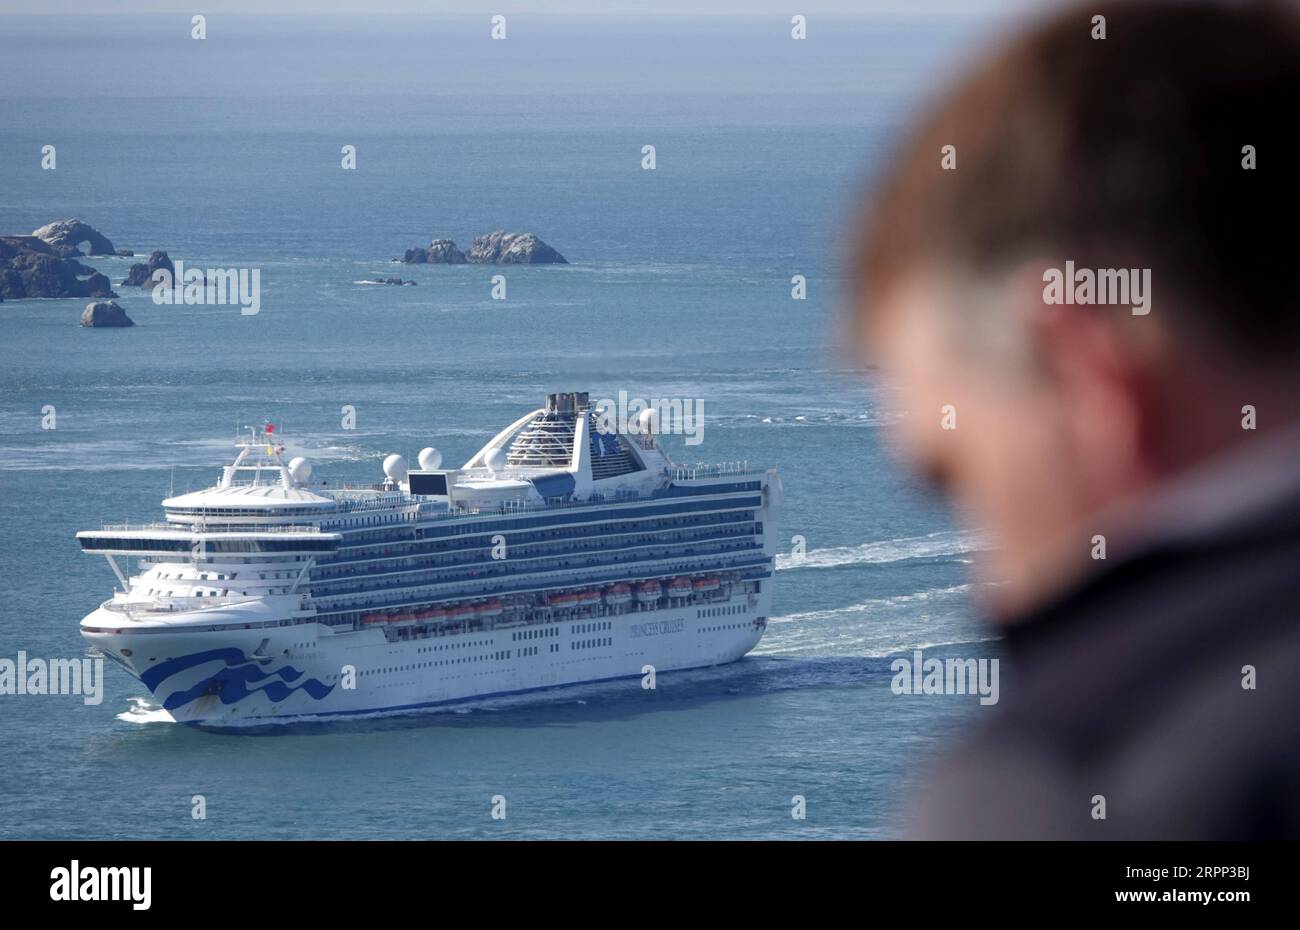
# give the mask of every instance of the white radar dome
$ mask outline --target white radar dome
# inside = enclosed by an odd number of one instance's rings
[[[304,483],[310,478],[312,471],[312,467],[309,461],[302,457],[295,457],[288,464],[288,471],[293,480],[299,484]]]
[[[442,455],[437,449],[430,447],[426,447],[419,452],[418,459],[419,466],[423,470],[432,470],[436,469],[440,466],[442,459]]]
[[[486,454],[485,459],[485,465],[491,472],[496,473],[505,467],[507,460],[507,454],[503,448],[497,447]]]
[[[383,461],[383,470],[388,479],[395,483],[399,483],[405,480],[407,473],[407,466],[406,459],[401,454],[391,454]]]

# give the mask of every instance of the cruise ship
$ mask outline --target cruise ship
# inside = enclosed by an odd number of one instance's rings
[[[247,431],[214,487],[164,499],[165,523],[109,526],[76,534],[83,552],[104,555],[121,587],[80,623],[83,637],[141,681],[175,721],[218,727],[252,725],[281,719],[412,712],[432,706],[598,681],[639,677],[645,687],[657,673],[733,663],[755,647],[767,627],[776,543],[773,520],[783,495],[777,471],[740,464],[674,465],[646,413],[618,433],[583,392],[547,394],[544,404],[502,430],[460,468],[444,468],[435,448],[421,450],[413,469],[396,453],[383,460],[383,480],[357,488],[313,481],[311,463],[300,457],[288,459],[273,426]]]

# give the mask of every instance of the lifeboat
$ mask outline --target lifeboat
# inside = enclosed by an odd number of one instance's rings
[[[483,603],[479,605],[475,608],[475,616],[482,618],[501,616],[503,610],[502,601],[494,599]]]
[[[638,600],[644,602],[657,602],[661,596],[662,590],[662,586],[660,582],[656,580],[641,582],[637,587],[636,595]]]
[[[370,626],[382,625],[388,622],[387,615],[379,613],[367,613],[362,616],[362,621],[363,625]]]
[[[692,587],[695,592],[708,592],[716,590],[720,587],[721,583],[720,578],[716,576],[707,576],[697,579],[692,583]]]
[[[393,624],[398,627],[409,627],[414,625],[417,619],[416,614],[408,612],[393,615],[390,619]]]
[[[577,601],[579,605],[588,606],[600,603],[602,595],[600,591],[595,589],[585,589],[577,593]]]
[[[575,605],[578,599],[576,594],[569,592],[563,592],[550,596],[549,601],[550,605],[554,607],[571,607]]]
[[[668,585],[667,590],[668,596],[677,598],[689,596],[692,591],[692,585],[690,579],[683,577],[673,579]]]
[[[473,619],[476,614],[475,609],[472,604],[465,603],[465,604],[454,605],[448,612],[451,619],[457,621],[464,621]]]
[[[428,620],[436,622],[446,620],[448,616],[448,611],[442,608],[434,608],[426,612]]]
[[[620,583],[611,586],[605,589],[604,596],[606,603],[613,605],[628,603],[632,598],[632,591],[631,586],[625,583]]]

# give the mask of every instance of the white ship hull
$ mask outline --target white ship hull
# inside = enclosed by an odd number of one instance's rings
[[[751,469],[747,463],[675,466],[650,431],[614,433],[583,391],[547,395],[545,405],[504,428],[460,469],[445,469],[435,449],[423,449],[413,472],[396,453],[384,459],[384,483],[351,487],[311,481],[311,465],[299,457],[286,462],[273,425],[236,443],[239,453],[212,487],[166,498],[164,524],[111,524],[77,533],[83,551],[104,555],[122,587],[80,623],[84,638],[136,676],[176,721],[234,727],[273,720],[392,713],[500,695],[730,663],[753,649],[766,628],[777,544],[773,517],[783,495],[776,470]],[[135,574],[125,573],[119,559],[137,559]]]
[[[156,700],[176,721],[217,727],[255,725],[277,719],[413,712],[429,707],[583,683],[634,677],[735,662],[755,647],[765,631],[770,595],[767,591],[699,604],[558,620],[554,622],[390,641],[382,629],[338,632],[322,624],[300,624],[271,630],[234,628],[201,632],[100,633],[94,641],[120,662],[149,686]]]

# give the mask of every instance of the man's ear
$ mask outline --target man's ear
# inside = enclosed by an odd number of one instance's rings
[[[1050,302],[1046,299],[1042,264],[1035,273],[1018,274],[1013,280],[1013,311],[1020,316],[1042,388],[1051,400],[1058,431],[1090,497],[1105,500],[1139,487],[1149,476],[1141,439],[1151,397],[1141,375],[1141,367],[1127,343],[1114,315],[1131,311],[1126,307]]]

